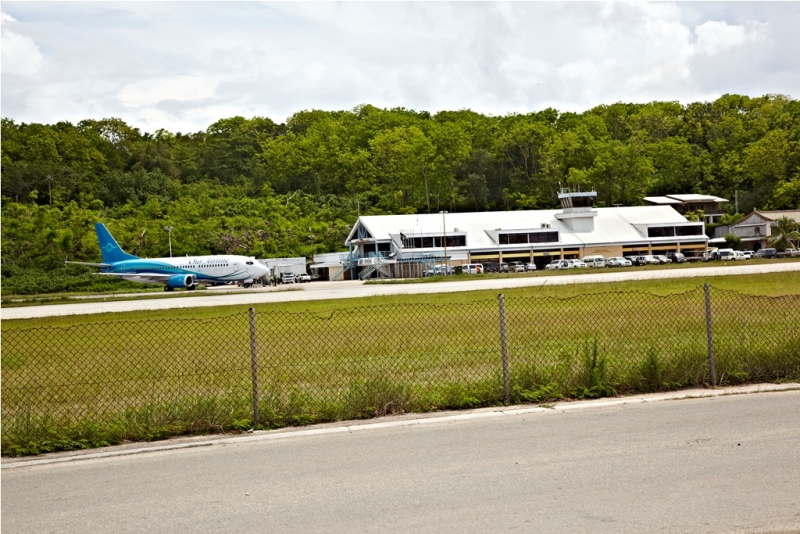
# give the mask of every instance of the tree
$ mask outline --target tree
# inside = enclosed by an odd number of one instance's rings
[[[733,234],[726,234],[724,237],[727,247],[734,249],[741,243],[742,239],[740,236]]]
[[[782,216],[776,222],[772,227],[772,232],[769,244],[779,252],[784,252],[787,248],[795,250],[796,246],[791,242],[800,240],[800,233],[798,230],[798,223],[790,219],[786,216]]]

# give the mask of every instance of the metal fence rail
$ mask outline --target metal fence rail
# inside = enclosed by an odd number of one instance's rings
[[[186,319],[103,322],[64,327],[2,328],[2,433],[4,454],[28,450],[24,442],[48,442],[51,448],[68,448],[124,439],[150,439],[179,433],[278,426],[415,411],[554,399],[566,396],[589,397],[699,385],[800,378],[800,296],[760,297],[706,287],[666,297],[637,292],[586,294],[570,298],[503,297],[464,304],[426,304],[348,308],[326,314],[253,311],[209,320]]]

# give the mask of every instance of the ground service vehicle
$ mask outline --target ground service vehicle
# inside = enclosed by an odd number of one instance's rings
[[[287,272],[283,272],[280,276],[280,281],[282,284],[295,283],[295,276],[293,273]]]

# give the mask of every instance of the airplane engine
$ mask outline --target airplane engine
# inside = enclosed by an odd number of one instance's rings
[[[166,288],[170,289],[169,290],[177,288],[193,288],[194,284],[194,276],[190,274],[186,275],[182,274],[178,274],[170,277],[167,281]]]

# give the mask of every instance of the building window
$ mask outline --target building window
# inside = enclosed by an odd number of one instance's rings
[[[702,227],[699,225],[694,225],[690,226],[679,226],[675,228],[677,236],[691,236],[702,235]]]
[[[498,235],[498,241],[500,245],[531,244],[555,242],[559,241],[558,231],[550,231],[548,232],[514,233],[503,233]]]
[[[451,236],[447,235],[446,241],[447,247],[459,247],[466,246],[466,235],[457,235]]]
[[[675,237],[675,227],[648,227],[648,237],[652,238],[667,237]]]
[[[442,236],[431,236],[427,237],[423,237],[405,238],[403,241],[405,247],[414,248],[442,248],[442,244],[443,240]],[[453,247],[466,246],[466,235],[448,235],[446,241],[448,247]]]

